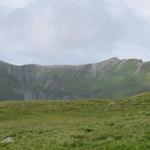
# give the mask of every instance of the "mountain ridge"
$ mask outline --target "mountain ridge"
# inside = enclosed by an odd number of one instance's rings
[[[139,59],[119,59],[114,57],[105,61],[97,62],[99,63],[76,65],[53,65],[45,66],[33,64],[18,66],[7,63],[0,61],[0,100],[4,100],[15,99],[19,100],[40,99],[67,99],[90,98],[96,98],[100,97],[105,98],[116,98],[126,96],[134,95],[139,93],[146,92],[150,91],[150,62],[144,62]]]
[[[127,58],[121,59],[117,57],[111,57],[111,58],[100,61],[99,62],[91,63],[76,64],[52,64],[46,65],[42,64],[44,65],[40,64],[32,63],[30,64],[16,65],[12,63],[10,63],[6,61],[0,60],[0,64],[4,63],[5,64],[12,65],[18,67],[31,66],[29,65],[34,66],[49,67],[50,66],[80,66],[92,64],[96,64],[108,61],[122,61],[135,60],[140,61],[144,63],[149,63],[150,61],[144,61],[141,59],[132,58],[126,59]]]

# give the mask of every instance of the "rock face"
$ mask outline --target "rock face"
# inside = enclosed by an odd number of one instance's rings
[[[134,59],[124,60],[120,60],[117,58],[112,58],[110,59],[99,63],[93,64],[82,65],[76,66],[44,66],[34,65],[16,66],[0,61],[0,100],[15,100],[48,99],[66,99],[89,98],[95,98],[99,97],[108,98],[117,98],[125,96],[133,95],[138,93],[150,91],[150,62],[143,62],[140,60]]]

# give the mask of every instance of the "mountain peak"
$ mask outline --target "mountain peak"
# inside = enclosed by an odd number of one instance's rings
[[[116,57],[111,57],[113,58],[108,59],[102,62],[107,63],[115,63],[120,61],[120,59]]]
[[[113,57],[107,60],[105,61],[120,61],[120,59],[116,57]]]

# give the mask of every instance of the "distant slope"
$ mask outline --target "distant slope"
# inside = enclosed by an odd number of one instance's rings
[[[121,60],[117,58],[113,58],[99,63],[83,65],[75,66],[44,66],[34,65],[16,66],[8,64],[4,62],[0,62],[0,100],[19,99],[25,100],[30,99],[66,99],[89,98],[95,98],[99,97],[108,98],[116,98],[121,97],[128,96],[140,93],[150,91],[150,62],[144,62],[140,60],[134,59],[125,60]]]

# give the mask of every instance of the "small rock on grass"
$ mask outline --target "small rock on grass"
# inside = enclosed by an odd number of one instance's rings
[[[8,137],[4,139],[0,142],[3,143],[13,143],[15,141],[10,137]]]

